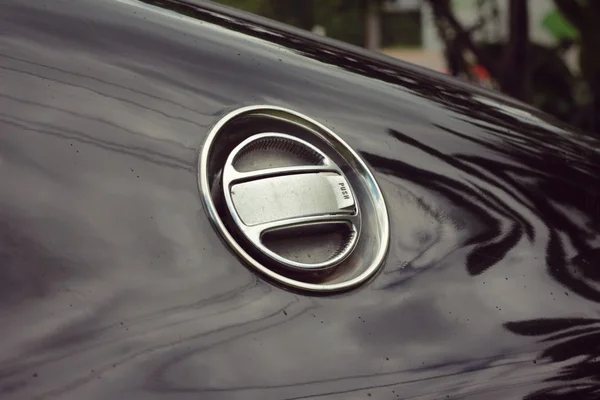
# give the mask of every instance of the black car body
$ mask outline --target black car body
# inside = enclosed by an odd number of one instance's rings
[[[0,15],[0,399],[352,399],[599,399],[600,391],[600,141],[559,124],[523,104],[439,74],[209,3],[168,0],[1,0]],[[257,104],[282,106],[308,115],[336,132],[367,160],[383,192],[390,215],[390,248],[380,274],[359,288],[330,296],[318,296],[278,287],[246,267],[221,241],[204,212],[198,187],[198,156],[210,128],[230,110]]]

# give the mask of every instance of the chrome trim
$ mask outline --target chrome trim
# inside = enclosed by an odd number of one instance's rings
[[[210,131],[199,156],[198,179],[200,191],[204,207],[211,222],[222,237],[235,253],[248,264],[270,278],[292,288],[316,292],[334,292],[346,290],[357,286],[373,277],[385,259],[388,250],[390,233],[389,218],[383,195],[372,173],[361,157],[336,134],[320,123],[302,114],[281,107],[265,105],[256,105],[241,108],[230,112],[217,122]],[[316,283],[297,280],[275,271],[263,265],[248,253],[233,237],[226,227],[218,212],[216,205],[211,194],[211,183],[209,173],[209,167],[210,157],[219,133],[228,123],[244,114],[270,117],[287,121],[292,124],[298,125],[309,131],[326,143],[342,157],[347,160],[348,164],[357,175],[368,194],[373,207],[375,221],[368,221],[375,226],[371,236],[378,236],[375,239],[371,237],[367,238],[365,246],[369,246],[373,240],[378,239],[377,248],[366,266],[357,264],[363,261],[362,255],[356,256],[352,255],[349,259],[354,259],[352,274],[346,279],[323,283]],[[361,201],[358,193],[354,192],[355,199]]]

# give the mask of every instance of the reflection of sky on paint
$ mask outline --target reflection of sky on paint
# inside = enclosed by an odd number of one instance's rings
[[[166,9],[132,0],[116,0],[117,2],[133,8],[140,9],[146,12],[145,16],[152,15],[158,16],[150,21],[154,24],[163,26],[173,30],[188,34],[193,33],[189,28],[191,26],[205,30],[209,30],[217,34],[210,36],[210,40],[220,42],[222,39],[226,41],[233,40],[240,40],[259,45],[263,45],[268,42],[261,39],[245,35],[211,23],[204,22],[194,18]],[[217,17],[222,20],[234,23],[238,20],[206,10],[201,12]],[[255,27],[249,27],[258,32],[265,32],[276,35],[276,33]],[[122,22],[125,27],[130,21],[125,20],[116,22],[118,23]],[[127,12],[124,15],[128,20],[133,16]],[[108,7],[111,12],[118,11],[113,7]],[[280,48],[285,52],[290,52],[288,49]],[[122,11],[129,11],[128,7]]]
[[[321,97],[327,96],[329,101],[335,100],[335,102],[343,101],[346,107],[351,107],[360,97],[360,103],[373,101],[381,103],[383,107],[393,107],[387,100],[375,95],[371,96],[365,89],[373,85],[373,82],[357,75],[348,73],[341,68],[323,63],[263,39],[251,37],[213,24],[199,21],[193,18],[151,6],[126,0],[119,0],[125,4],[149,10],[154,13],[169,15],[173,20],[172,25],[168,25],[169,28],[191,35],[195,35],[203,39],[202,47],[206,47],[208,40],[232,48],[239,48],[240,41],[253,43],[252,45],[244,48],[244,52],[257,54],[262,61],[267,60],[278,62],[282,55],[286,54],[285,67],[282,71],[277,64],[277,71],[273,71],[275,76],[267,82],[267,90],[271,85],[277,90],[286,90],[295,85],[293,81],[305,75],[298,71],[307,70],[317,72],[313,77],[319,80],[309,82],[305,81],[299,84],[318,87],[320,90],[310,93],[310,98],[305,101],[309,103],[314,102]],[[407,100],[408,96],[399,91],[397,86],[381,81],[376,81],[375,85],[385,88],[387,94]],[[335,98],[337,92],[348,92],[349,88],[357,97],[348,97],[347,93],[342,97]],[[202,30],[211,30],[219,33],[218,36],[208,35],[208,37],[202,35]],[[431,107],[431,102],[417,100],[421,106]],[[156,19],[166,26],[164,17]],[[285,75],[285,79],[275,79],[280,74]],[[276,32],[264,30],[270,34],[276,34]],[[351,61],[357,61],[351,57],[347,58]],[[119,23],[112,19],[110,23]],[[195,29],[188,29],[191,25]],[[262,79],[258,75],[255,79]]]
[[[542,119],[536,116],[531,112],[521,108],[514,107],[507,103],[502,103],[487,97],[474,94],[472,98],[477,101],[493,107],[498,110],[513,118],[517,118],[524,122],[536,125],[552,132],[563,135],[573,135],[571,133],[559,128],[556,126],[548,123]]]
[[[238,99],[247,99],[249,94],[256,96],[254,103],[262,103],[288,106],[282,103],[280,93],[287,93],[299,86],[306,90],[296,91],[295,108],[304,107],[323,122],[338,113],[357,115],[356,126],[328,124],[333,130],[342,130],[351,137],[353,145],[365,150],[372,148],[368,133],[375,127],[393,127],[394,122],[365,112],[365,104],[377,104],[377,108],[387,115],[395,113],[404,120],[407,127],[417,114],[422,117],[429,108],[432,115],[437,115],[442,106],[409,94],[406,90],[385,82],[369,80],[343,70],[288,50],[281,51],[281,47],[260,39],[256,39],[221,27],[140,3],[125,0],[119,18],[105,19],[105,23],[133,31],[131,21],[136,19],[140,22],[134,28],[144,30],[144,25],[158,22],[167,29],[165,33],[169,39],[182,46],[181,54],[187,53],[186,57],[177,59],[175,50],[165,49],[162,59],[153,59],[143,64],[131,64],[134,58],[123,54],[116,67],[130,70],[132,74],[154,73],[170,68],[173,75],[168,78],[193,86],[202,88],[206,94],[202,98],[202,102],[211,102],[211,96],[217,92],[224,96],[221,102],[233,103]],[[250,78],[237,76],[240,64],[245,64],[250,74],[256,67],[257,73]],[[243,47],[242,57],[237,55],[241,42],[249,40],[253,43]],[[221,88],[216,88],[210,77],[217,73]],[[224,34],[215,35],[202,33],[208,30],[215,30]],[[148,18],[156,14],[155,21],[142,20],[142,15]],[[131,8],[145,11],[132,16]],[[208,64],[205,57],[220,57]],[[331,105],[315,109],[314,104]],[[197,45],[193,38],[202,40],[202,45]],[[223,52],[223,47],[232,49],[231,53]],[[171,18],[162,18],[164,12]],[[310,82],[304,78],[310,74]],[[188,52],[184,47],[193,47]],[[286,67],[281,69],[281,61]],[[435,140],[445,140],[442,136]],[[72,9],[67,12],[77,13]],[[173,66],[182,67],[176,70]],[[402,108],[396,106],[400,103]]]

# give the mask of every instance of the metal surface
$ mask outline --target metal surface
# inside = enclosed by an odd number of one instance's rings
[[[331,130],[314,120],[297,112],[276,106],[256,105],[241,108],[228,113],[211,128],[199,158],[199,185],[206,211],[219,234],[241,260],[269,278],[289,288],[322,293],[348,290],[366,282],[374,276],[382,265],[389,246],[389,219],[382,193],[373,175],[359,155]],[[315,234],[343,222],[348,232],[331,257],[317,257],[317,262],[298,261],[278,255],[264,243],[264,235],[271,232],[278,234],[284,231],[299,233],[306,229]],[[241,185],[251,185],[275,179],[281,184],[281,180],[313,179],[324,174],[326,184],[314,189],[325,190],[320,198],[306,197],[309,187],[305,187],[304,193],[295,193],[305,197],[297,206],[276,210],[277,204],[269,204],[274,198],[265,197],[249,199],[260,203],[242,205],[242,213],[250,220],[245,222],[236,208],[242,203],[234,189]],[[234,167],[245,154],[260,148],[267,148],[276,143],[277,147],[305,159],[304,163],[296,161],[293,167],[280,162],[243,172]],[[305,208],[311,200],[325,201],[329,197],[332,206],[312,204],[311,208]],[[320,272],[318,274],[290,274],[279,267],[300,271]],[[261,132],[266,128],[276,127],[287,133]],[[327,189],[333,177],[337,193]],[[225,202],[228,212],[219,211],[219,204]],[[260,258],[264,255],[277,264],[271,265]],[[238,238],[240,231],[247,241],[246,246]],[[229,218],[239,231],[230,229]],[[286,186],[281,186],[273,191],[285,190]],[[262,254],[252,254],[255,248]],[[257,214],[261,206],[266,209]]]
[[[293,268],[314,270],[334,267],[346,258],[355,247],[360,229],[360,219],[349,184],[340,169],[324,154],[310,144],[288,135],[265,133],[252,136],[236,147],[228,157],[223,172],[223,187],[225,199],[232,218],[242,233],[249,239],[250,243],[272,259],[284,266]],[[343,245],[323,260],[302,263],[284,258],[267,248],[263,242],[264,234],[269,231],[294,230],[296,234],[301,234],[308,227],[313,235],[318,232],[315,227],[330,228],[333,224],[337,225],[343,220],[349,225],[347,240],[343,240]],[[235,169],[235,160],[247,151],[257,151],[257,142],[259,147],[270,149],[275,146],[295,155],[307,155],[305,164],[313,164],[320,172],[310,172],[316,168],[301,164],[295,167],[264,168],[241,172]]]
[[[266,178],[232,185],[230,192],[235,210],[244,224],[248,226],[253,226],[265,223],[313,215],[336,214],[349,214],[343,210],[349,207],[354,208],[354,202],[351,195],[344,195],[347,191],[342,192],[340,188],[348,188],[348,184],[344,177],[333,173],[315,173],[311,174],[298,174]]]
[[[600,277],[600,151],[600,141],[562,126],[527,106],[426,70],[292,30],[207,3],[196,6],[174,1],[2,0],[0,8],[0,399],[17,399],[209,399],[452,399],[487,400],[510,399],[598,400],[599,394]],[[246,268],[219,238],[205,214],[198,189],[198,155],[212,126],[231,111],[251,104],[273,104],[305,113],[340,135],[370,165],[389,207],[391,242],[381,273],[357,290],[334,296],[307,296],[277,288]]]

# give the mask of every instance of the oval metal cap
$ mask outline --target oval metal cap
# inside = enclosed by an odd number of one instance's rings
[[[360,214],[349,184],[340,168],[326,155],[317,148],[304,141],[289,135],[274,133],[263,133],[249,137],[235,148],[226,161],[223,173],[223,191],[230,215],[240,231],[259,251],[284,267],[299,270],[324,270],[334,267],[348,257],[355,247],[360,229]],[[287,231],[297,235],[306,234],[313,235],[321,230],[336,230],[346,230],[346,234],[339,245],[326,259],[301,262],[281,256],[266,246],[263,239],[267,233],[283,234]],[[308,159],[304,165],[265,168],[242,172],[235,169],[235,160],[246,151],[251,151],[261,147],[265,149],[287,146],[293,154],[303,153],[314,154],[317,161],[312,163]]]
[[[210,131],[199,158],[199,185],[205,209],[213,225],[224,241],[243,262],[265,276],[289,288],[318,292],[330,292],[346,290],[357,286],[373,277],[384,261],[389,243],[389,219],[383,196],[373,175],[361,157],[333,132],[321,124],[297,112],[274,106],[250,106],[233,111],[220,120]]]

